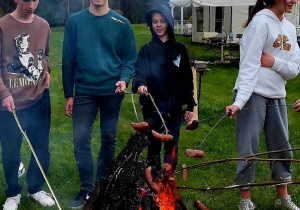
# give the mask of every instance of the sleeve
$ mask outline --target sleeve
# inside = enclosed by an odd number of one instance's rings
[[[238,86],[237,95],[233,104],[239,107],[241,110],[249,99],[253,92],[257,84],[260,66],[261,66],[261,56],[263,49],[263,47],[266,41],[266,36],[259,27],[254,27],[250,28],[248,32],[244,34],[241,45],[241,58],[239,71],[237,80]]]
[[[135,94],[137,91],[138,87],[142,86],[142,85],[147,87],[147,69],[146,71],[147,63],[147,59],[145,53],[145,49],[146,48],[142,47],[138,54],[137,63],[136,61],[135,68],[135,72],[133,80],[132,90]]]
[[[0,99],[1,101],[5,99],[6,97],[10,96],[9,90],[8,89],[5,85],[2,78],[2,51],[2,30],[0,26]]]
[[[50,49],[50,43],[51,31],[49,26],[49,32],[47,41],[45,51],[45,58],[47,65],[47,70],[50,75],[51,72],[51,68],[49,63]]]
[[[76,58],[75,39],[72,28],[72,23],[69,18],[66,23],[65,27],[64,40],[63,44],[62,65],[62,75],[64,94],[65,98],[72,97],[73,97],[74,82],[75,76],[75,60]]]
[[[300,70],[300,54],[299,47],[297,42],[293,43],[295,47],[293,48],[293,52],[291,52],[291,55],[288,61],[282,59],[277,57],[275,57],[275,61],[273,66],[274,67],[270,68],[278,73],[287,80],[293,79],[294,78],[299,74]]]
[[[193,111],[194,106],[196,106],[196,104],[194,98],[194,94],[193,75],[191,66],[189,53],[187,48],[184,44],[182,52],[182,59],[180,65],[181,74],[180,72],[180,78],[182,78],[181,85],[182,92],[184,97],[187,104],[187,106],[186,110],[189,111]]]
[[[121,55],[122,66],[121,69],[121,74],[120,81],[125,81],[127,84],[128,85],[134,73],[134,67],[137,57],[137,51],[136,46],[133,29],[132,28],[130,24],[128,24],[128,27],[126,27],[124,35],[124,39],[122,44]]]

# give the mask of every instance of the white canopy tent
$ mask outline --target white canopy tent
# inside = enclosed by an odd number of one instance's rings
[[[192,28],[192,40],[194,41],[201,42],[203,37],[210,34],[214,34],[215,30],[216,18],[216,14],[221,11],[216,9],[218,7],[222,7],[222,21],[223,29],[228,35],[231,31],[236,37],[236,34],[242,34],[246,30],[242,27],[246,21],[248,17],[249,10],[249,6],[254,6],[257,0],[170,0],[170,4],[173,13],[174,7],[181,7],[181,22],[183,22],[183,8],[188,6],[193,5]],[[295,26],[299,26],[299,3],[298,3],[292,14],[286,14],[288,20],[292,22]],[[218,36],[222,36],[222,32],[218,32]],[[199,21],[202,24],[199,28]],[[200,11],[199,7],[204,7]],[[199,17],[199,13],[201,13],[201,17]]]
[[[170,0],[170,6],[173,7],[183,7],[190,6],[192,3],[194,7],[205,6],[233,6],[231,5],[239,6],[243,6],[254,5],[256,1],[257,0]]]
[[[193,0],[171,0],[170,2],[170,6],[173,7],[187,7],[191,5],[192,1]]]
[[[191,3],[192,1],[194,7],[205,6],[234,6],[245,6],[254,5],[256,2],[256,0],[191,0]]]

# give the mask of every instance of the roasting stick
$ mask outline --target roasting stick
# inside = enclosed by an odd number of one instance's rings
[[[134,102],[133,93],[129,93],[131,94],[131,99],[134,111],[137,122],[139,122],[138,116],[135,104]]]
[[[165,130],[165,134],[161,134],[157,132],[154,130],[151,131],[153,136],[154,136],[155,139],[163,142],[169,142],[173,140],[173,136],[167,133],[170,131],[168,130],[162,115],[157,106],[155,102],[153,97],[152,96],[149,92],[145,91],[146,96],[150,97],[150,99],[160,118],[162,122],[163,126]]]
[[[193,114],[193,116],[190,122],[187,123],[186,130],[194,130],[198,127],[199,123],[198,116],[198,103],[195,107],[194,105]],[[193,76],[194,92],[194,100],[197,101],[198,101],[197,98],[198,93],[197,92],[197,79],[196,70],[193,66],[192,70]]]
[[[149,96],[151,101],[159,116],[161,120],[166,133],[167,135],[169,131],[167,128],[164,120],[161,113],[160,112],[155,102],[153,97],[152,96],[149,92],[146,92],[146,95]]]
[[[133,94],[135,93],[130,92],[132,93],[126,93],[124,94],[129,94],[131,95],[131,99],[135,115],[137,122],[137,123],[132,122],[131,125],[135,131],[145,131],[149,129],[149,127],[148,123],[144,122],[140,122],[138,118],[138,116],[136,108],[134,101],[134,99]]]
[[[27,135],[22,128],[20,123],[17,117],[15,110],[13,110],[13,114],[17,124],[20,130],[27,142],[37,163],[44,178],[49,188],[49,190],[50,190],[57,205],[59,210],[61,210],[60,204],[59,204],[58,200],[57,200],[55,195],[47,178],[44,171],[36,154],[29,139]]]

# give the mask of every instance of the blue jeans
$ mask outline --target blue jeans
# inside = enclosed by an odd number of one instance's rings
[[[77,95],[74,97],[73,116],[73,124],[74,146],[74,152],[77,165],[79,172],[81,190],[82,189],[87,192],[92,192],[94,188],[94,166],[91,148],[91,135],[94,122],[99,108],[100,112],[101,145],[98,157],[97,168],[96,181],[101,181],[106,171],[114,157],[116,145],[116,136],[121,104],[124,97],[123,95],[93,96],[81,95]]]
[[[43,94],[42,98],[32,106],[28,108],[16,111],[17,116],[23,129],[26,133],[36,153],[44,171],[47,173],[50,159],[49,146],[49,135],[51,114],[49,90],[47,88]],[[4,191],[8,198],[21,193],[23,187],[19,184],[18,177],[18,170],[20,162],[20,152],[23,136],[19,129],[12,113],[5,111],[0,111],[0,137],[2,149],[2,157],[3,167],[7,185],[7,189]],[[45,181],[33,155],[31,157],[26,178],[28,186],[28,193],[33,194],[41,190]]]
[[[175,170],[178,162],[178,145],[180,132],[180,128],[182,120],[182,112],[180,106],[177,111],[172,113],[163,115],[164,120],[169,131],[169,134],[173,136],[173,140],[170,142],[164,142],[164,163],[168,163],[172,166],[172,170]],[[143,113],[144,119],[149,125],[149,129],[157,131],[159,133],[164,133],[164,129],[160,118],[157,112],[152,110],[148,110],[143,107]],[[150,131],[147,136],[150,142],[148,149],[147,160],[156,160],[161,165],[161,160],[160,155],[161,151],[162,143],[154,138]],[[171,156],[174,149],[174,157]]]

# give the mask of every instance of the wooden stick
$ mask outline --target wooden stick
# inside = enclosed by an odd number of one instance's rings
[[[300,150],[300,148],[296,148],[292,149],[287,149],[277,150],[266,152],[256,154],[252,155],[245,156],[243,157],[248,158],[255,157],[265,155],[277,153],[289,151],[296,151]]]
[[[256,158],[246,158],[242,157],[240,158],[229,158],[218,160],[206,162],[198,164],[188,167],[187,167],[184,169],[189,170],[206,166],[218,164],[227,162],[240,161],[244,161],[248,162],[252,161],[267,162],[272,162],[276,161],[285,162],[296,162],[300,163],[300,160],[294,159],[274,159]],[[182,169],[180,169],[175,171],[174,170],[173,174],[176,174],[184,170]],[[166,175],[171,175],[169,174],[168,174]]]
[[[218,190],[231,189],[247,187],[267,186],[276,186],[280,185],[295,184],[300,184],[300,181],[273,181],[273,182],[255,183],[251,183],[240,185],[234,185],[222,187],[215,187],[209,188],[211,187],[205,188],[198,188],[186,187],[182,187],[178,186],[179,189],[188,190],[205,191],[213,191]]]
[[[57,200],[55,195],[48,180],[44,171],[37,156],[29,139],[27,135],[22,128],[20,123],[17,117],[15,110],[13,110],[13,114],[18,126],[20,130],[27,142],[35,159],[42,174],[50,190],[57,205],[59,210],[61,210],[60,204],[59,204],[58,200]]]
[[[138,115],[136,109],[135,103],[134,102],[133,93],[131,93],[131,99],[134,111],[137,122],[139,122]]]
[[[146,95],[149,96],[152,102],[152,103],[160,117],[166,133],[167,135],[168,133],[169,132],[167,128],[164,120],[161,113],[160,112],[154,100],[154,99],[150,93],[146,92]]]
[[[187,123],[186,130],[194,130],[198,127],[199,123],[198,114],[198,104],[195,106],[194,107],[193,112],[193,116],[190,122]],[[193,66],[192,70],[193,76],[194,92],[194,100],[197,101],[198,101],[197,98],[198,93],[197,88],[197,79],[196,70]]]

